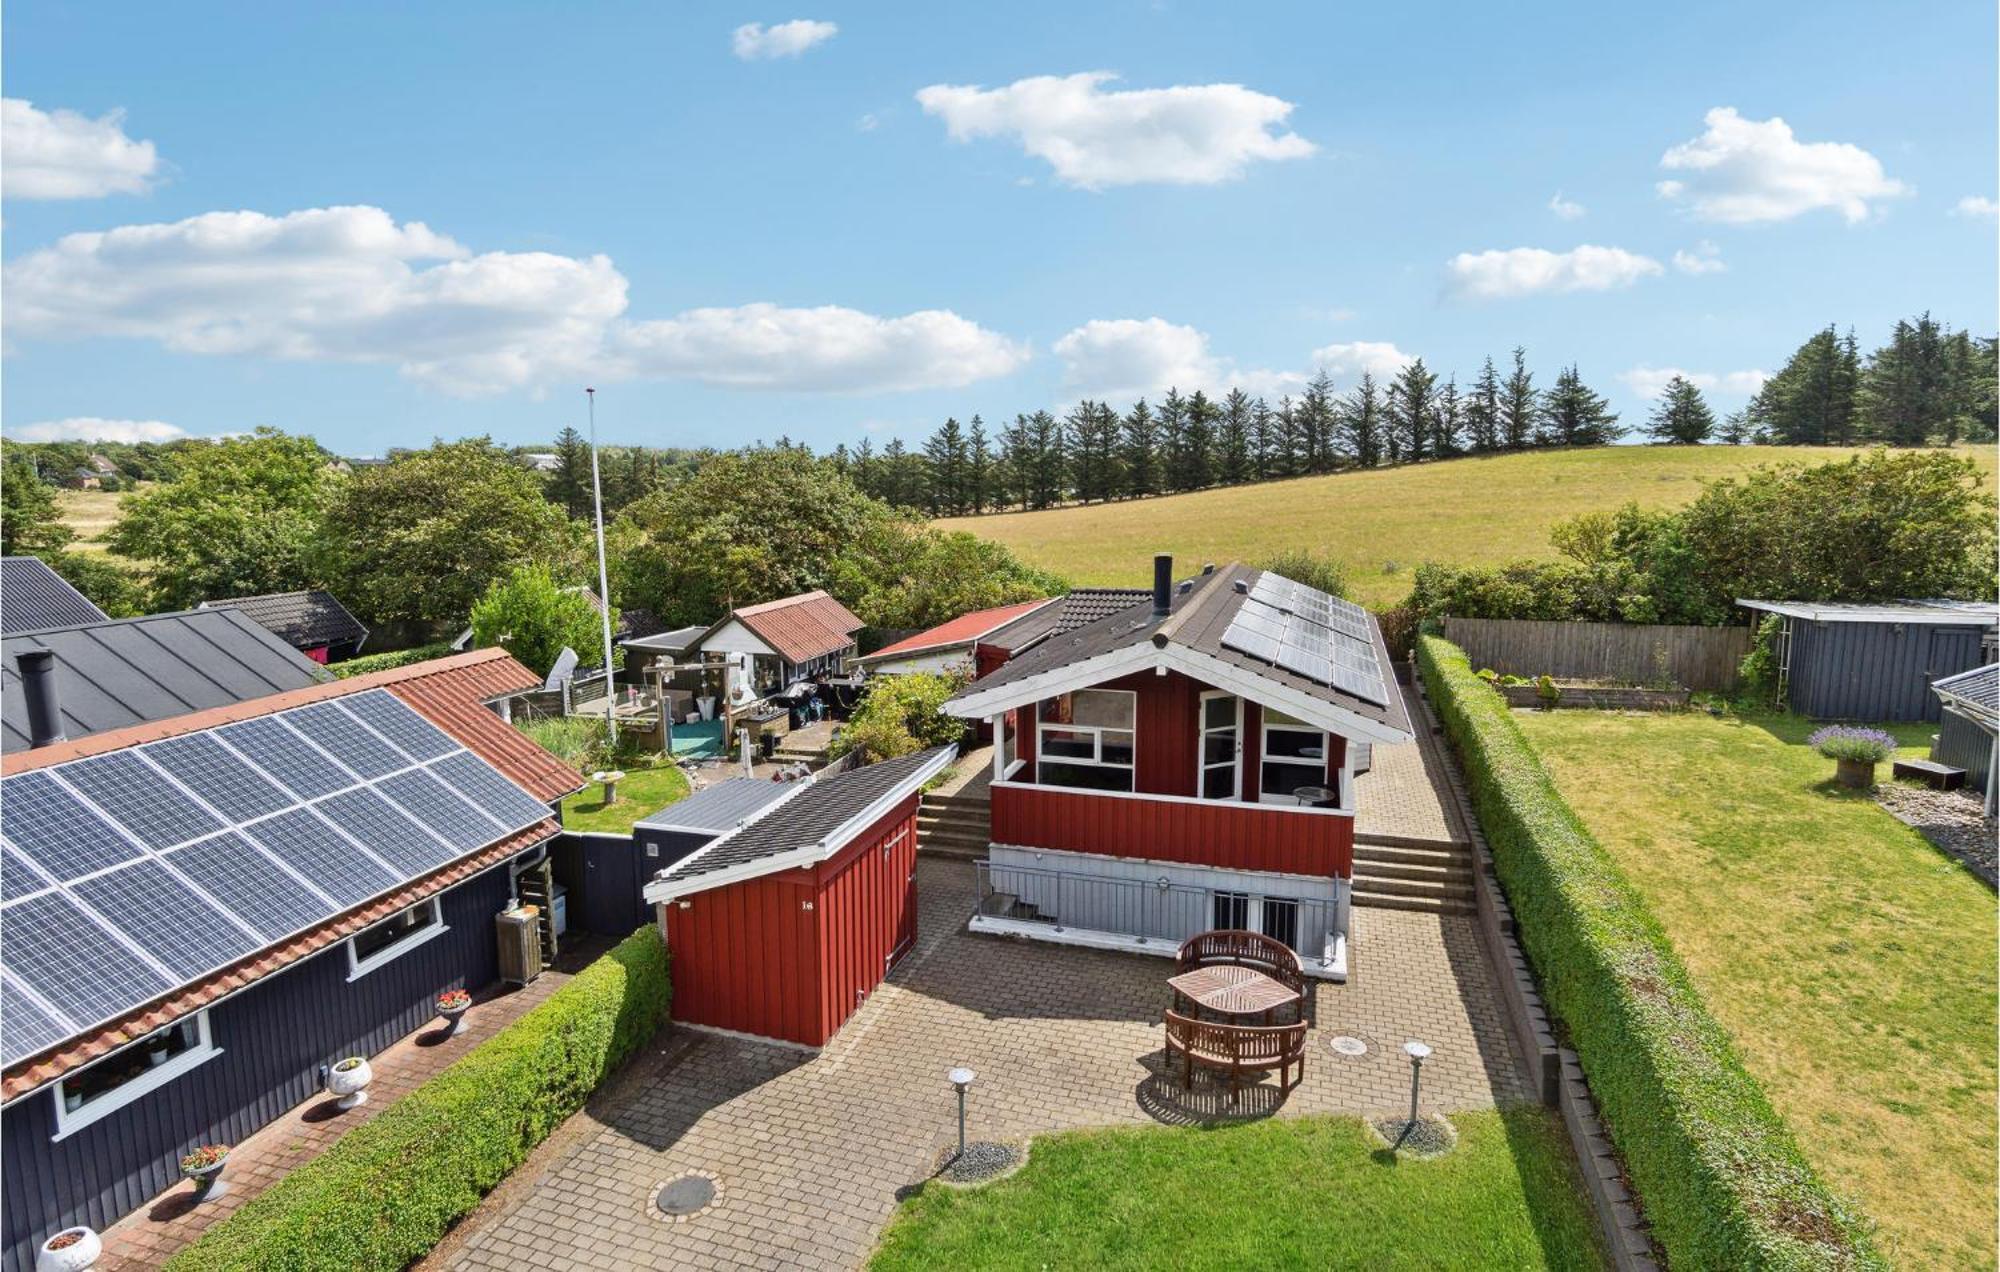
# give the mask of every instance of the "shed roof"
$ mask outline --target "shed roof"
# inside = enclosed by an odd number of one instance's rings
[[[1979,667],[1944,678],[1933,683],[1932,688],[1944,706],[1983,724],[1990,730],[2000,723],[2000,663],[1989,663]]]
[[[695,647],[712,628],[704,625],[675,628],[634,637],[626,642],[627,646],[636,649],[675,653],[684,652]]]
[[[1736,604],[1744,608],[1817,622],[1885,623],[1992,626],[2000,623],[2000,603],[1943,599],[1898,600],[1894,602],[1874,604],[1800,601],[1780,601],[1738,598]]]
[[[106,621],[108,616],[45,562],[32,556],[0,557],[0,635],[12,636],[20,632]]]
[[[1059,603],[1033,611],[1008,623],[983,637],[979,643],[1019,653],[1052,636],[1064,634],[1150,598],[1149,589],[1086,588],[1074,590],[1059,599]]]
[[[645,889],[646,900],[655,903],[725,884],[823,860],[835,855],[850,839],[956,758],[956,747],[944,746],[872,764],[815,781],[789,784],[783,798],[768,804],[764,812],[660,873]]]
[[[285,642],[233,609],[187,611],[120,620],[103,620],[8,635],[0,646],[0,750],[11,755],[30,746],[27,708],[16,661],[21,652],[45,648],[55,653],[58,695],[65,734],[74,739],[320,684],[327,673]]]
[[[202,608],[235,608],[294,647],[303,650],[366,640],[369,631],[329,591],[316,589],[203,601]]]
[[[895,642],[857,660],[863,666],[911,655],[971,645],[1013,621],[1047,607],[1060,604],[1063,598],[1042,598],[968,613]]]
[[[740,622],[786,660],[796,664],[845,649],[853,643],[853,635],[866,624],[823,589],[738,609],[711,630],[711,634],[732,619]]]
[[[702,789],[674,804],[669,805],[636,823],[637,828],[670,831],[721,832],[730,830],[792,793],[797,784],[739,776]]]

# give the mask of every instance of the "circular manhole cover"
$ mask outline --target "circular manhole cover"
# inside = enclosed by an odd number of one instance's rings
[[[1330,1039],[1329,1046],[1335,1053],[1345,1056],[1356,1057],[1365,1055],[1368,1049],[1366,1042],[1360,1038],[1346,1035],[1339,1035]]]
[[[710,1205],[715,1200],[716,1188],[712,1181],[699,1175],[689,1174],[668,1182],[659,1189],[654,1202],[662,1213],[671,1217],[683,1217],[691,1215]]]

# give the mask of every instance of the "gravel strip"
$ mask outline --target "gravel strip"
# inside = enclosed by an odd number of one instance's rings
[[[2000,836],[2000,824],[1984,816],[1980,795],[1963,791],[1939,791],[1926,787],[1886,782],[1876,787],[1875,798],[1887,811],[1915,829],[1941,851],[1959,861],[1964,867],[1991,887],[1996,887],[1996,877],[2000,877],[2000,852],[1996,852],[1996,836]]]
[[[1018,1150],[1008,1145],[985,1141],[976,1141],[967,1144],[963,1154],[958,1153],[955,1146],[944,1150],[938,1175],[948,1182],[964,1185],[988,1181],[1012,1169],[1021,1160]]]

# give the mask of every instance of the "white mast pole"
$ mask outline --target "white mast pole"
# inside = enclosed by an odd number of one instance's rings
[[[599,574],[603,638],[607,736],[608,744],[615,750],[617,742],[615,686],[613,670],[612,624],[610,616],[611,600],[609,592],[597,440],[594,409],[594,388],[586,387],[588,405],[597,563]]]

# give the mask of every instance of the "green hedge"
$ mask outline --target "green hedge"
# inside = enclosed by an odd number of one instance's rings
[[[329,666],[336,678],[342,679],[405,666],[449,655],[452,651],[449,642],[438,642],[406,649],[365,655]]]
[[[1870,1243],[1865,1224],[1818,1180],[1757,1081],[1744,1069],[1724,1028],[1712,1017],[1646,903],[1568,805],[1497,693],[1478,679],[1458,647],[1427,634],[1417,640],[1420,671],[1466,769],[1478,814],[1519,926],[1520,938],[1553,1013],[1564,1024],[1660,1245],[1676,1269],[1886,1267]]]
[[[622,1062],[648,1040],[665,1017],[670,997],[667,953],[656,926],[636,932],[536,1007],[421,1087],[348,1134],[177,1254],[167,1266],[175,1272],[221,1269],[291,1272],[404,1268],[424,1254],[588,1097]]]

